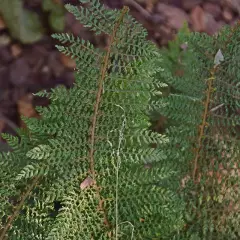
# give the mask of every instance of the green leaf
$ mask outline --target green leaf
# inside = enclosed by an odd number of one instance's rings
[[[64,30],[65,24],[65,18],[64,14],[59,14],[54,12],[51,12],[50,16],[49,14],[49,22],[53,30],[58,32],[62,32]]]
[[[49,12],[47,11],[54,12],[55,14],[62,15],[66,12],[65,11],[64,6],[61,4],[57,3],[52,0],[43,0],[42,3],[42,8],[43,10]]]
[[[50,13],[49,16],[48,21],[49,19],[49,23],[52,29],[57,32],[61,32],[64,30],[65,22],[65,10],[63,6],[63,5],[55,3],[53,0],[43,0],[42,5],[43,10],[48,12]]]
[[[12,36],[20,41],[25,44],[32,43],[37,41],[41,39],[43,31],[43,30],[39,17],[36,13],[30,11],[23,8],[23,2],[20,0],[1,0],[0,3],[0,13],[2,16]]]
[[[42,9],[45,11],[50,11],[57,5],[51,0],[43,0],[42,3]]]

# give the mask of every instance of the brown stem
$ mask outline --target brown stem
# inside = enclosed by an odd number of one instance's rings
[[[207,125],[207,118],[209,110],[209,106],[211,98],[212,88],[214,78],[215,80],[214,74],[216,70],[215,66],[214,68],[211,72],[211,76],[208,80],[207,78],[208,84],[208,86],[206,91],[207,93],[207,97],[204,103],[205,108],[204,109],[203,119],[201,124],[199,127],[200,130],[198,139],[198,143],[197,147],[195,151],[196,155],[195,156],[194,163],[193,176],[193,180],[195,180],[196,170],[197,172],[197,166],[198,160],[200,156],[200,152],[202,143],[202,140],[204,136],[204,130]]]
[[[117,31],[122,21],[124,16],[128,11],[128,7],[125,6],[122,11],[122,13],[114,28],[112,33],[110,37],[110,41],[107,50],[106,54],[103,60],[103,64],[101,70],[101,74],[100,76],[98,90],[96,98],[96,102],[94,107],[94,111],[91,130],[90,139],[90,151],[89,155],[90,165],[90,171],[92,175],[92,177],[95,183],[95,187],[99,200],[99,209],[103,212],[104,218],[104,223],[109,227],[111,226],[110,225],[107,219],[107,215],[104,209],[103,208],[103,200],[101,199],[99,186],[98,188],[95,175],[94,160],[94,147],[96,136],[95,138],[95,133],[97,121],[98,111],[99,113],[99,107],[101,100],[104,79],[107,72],[108,66],[111,50],[112,45],[116,39],[115,39]]]
[[[0,234],[0,240],[6,240],[7,238],[7,236],[5,235],[11,226],[16,217],[18,216],[21,209],[25,201],[33,189],[37,184],[39,180],[40,177],[35,177],[31,184],[27,189],[27,190],[23,196],[21,196],[21,199],[15,210],[11,216],[9,217],[7,222],[5,226]]]

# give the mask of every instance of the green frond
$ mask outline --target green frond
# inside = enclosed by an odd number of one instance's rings
[[[76,19],[80,21],[85,27],[89,27],[92,30],[96,32],[96,34],[105,33],[111,35],[112,29],[117,20],[116,16],[120,13],[116,10],[106,10],[102,4],[100,4],[99,0],[84,1],[80,0],[78,1],[81,3],[87,3],[88,7],[87,8],[74,6],[70,4],[66,4],[65,6],[68,11],[74,15]]]
[[[187,50],[177,52],[179,63],[178,68],[182,70],[182,77],[176,74],[176,63],[170,59],[167,50],[162,50],[164,71],[159,72],[156,76],[161,82],[169,85],[172,90],[168,93],[153,98],[151,108],[166,117],[171,124],[164,132],[169,139],[169,143],[164,153],[167,159],[175,159],[180,173],[185,173],[182,178],[184,185],[183,191],[186,204],[185,215],[186,227],[168,239],[236,239],[240,238],[240,232],[236,230],[239,226],[239,214],[235,211],[239,211],[239,191],[235,190],[239,187],[239,133],[239,115],[238,110],[239,92],[238,88],[239,80],[238,56],[240,52],[238,40],[240,33],[239,23],[232,28],[224,27],[217,37],[210,37],[205,34],[195,33],[179,36],[177,44],[187,43]],[[216,61],[216,57],[221,53],[221,61]]]
[[[12,239],[129,239],[143,239],[157,237],[181,228],[183,223],[182,214],[184,203],[174,192],[178,187],[177,182],[170,179],[178,173],[171,169],[171,163],[165,165],[166,158],[159,149],[150,148],[151,143],[160,146],[169,144],[168,138],[148,131],[149,123],[146,114],[154,85],[152,76],[161,69],[159,65],[161,58],[156,46],[146,40],[146,30],[129,15],[126,7],[121,11],[106,10],[96,0],[88,2],[85,9],[67,5],[66,7],[83,24],[98,33],[108,33],[110,41],[106,51],[97,50],[88,42],[68,34],[55,34],[52,36],[65,46],[57,45],[58,50],[77,61],[76,80],[73,88],[68,90],[61,86],[53,89],[49,93],[43,92],[37,94],[43,96],[48,95],[52,103],[48,108],[37,107],[42,119],[29,119],[22,117],[28,128],[27,133],[20,132],[22,149],[7,155],[9,164],[0,162],[8,167],[0,172],[4,182],[2,195],[7,203],[10,196],[14,196],[17,207],[6,210],[1,206],[2,218],[11,217],[2,224],[4,230],[0,234],[0,238],[7,234]],[[61,201],[62,208],[55,212],[53,207],[54,201]],[[15,148],[21,147],[14,143]],[[149,169],[148,165],[156,166]],[[14,226],[9,229],[9,223]]]

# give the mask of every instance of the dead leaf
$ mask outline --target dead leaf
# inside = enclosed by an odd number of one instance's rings
[[[30,118],[32,117],[36,118],[40,118],[40,116],[35,110],[32,104],[33,97],[32,94],[29,94],[20,99],[17,104],[18,104],[18,110],[19,114]],[[22,128],[26,128],[26,124],[21,120],[20,125]]]
[[[62,5],[62,1],[60,0],[54,0],[52,1],[56,4]]]
[[[4,30],[6,27],[5,23],[2,17],[0,15],[0,30]]]
[[[11,38],[6,34],[1,34],[0,37],[0,47],[8,46],[11,42]]]
[[[88,177],[81,183],[80,187],[82,190],[88,187],[89,187],[94,184],[94,180],[90,177]]]
[[[5,126],[5,122],[1,120],[0,121],[0,132],[1,134]],[[0,135],[0,141],[2,139]]]
[[[11,45],[11,51],[12,55],[16,58],[21,55],[22,51],[22,50],[20,46],[21,45],[16,44],[12,44],[14,45]]]
[[[219,49],[215,56],[214,63],[215,66],[219,65],[221,61],[225,60],[224,59],[224,57],[221,51],[221,49]]]
[[[151,169],[152,168],[152,164],[150,163],[148,163],[144,165],[144,168],[149,169]]]
[[[108,232],[107,234],[110,239],[111,239],[113,234],[111,233],[113,232]]]
[[[65,66],[70,69],[74,69],[76,67],[76,63],[75,60],[71,59],[70,57],[63,54],[60,55],[60,60],[64,66]]]
[[[174,74],[177,76],[181,77],[184,76],[184,70],[182,69],[177,69]]]

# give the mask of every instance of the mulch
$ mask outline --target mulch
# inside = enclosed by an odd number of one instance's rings
[[[35,106],[46,106],[50,103],[48,99],[34,96],[32,94],[44,89],[48,90],[61,84],[69,88],[74,84],[74,77],[73,70],[75,66],[75,62],[57,51],[55,47],[56,42],[50,37],[52,31],[48,30],[41,40],[32,44],[23,44],[11,37],[3,20],[0,15],[0,132],[16,135],[15,129],[18,127],[25,127],[23,122],[20,117],[22,115],[29,117],[40,117],[35,110]],[[129,6],[131,14],[148,30],[148,39],[154,42],[160,47],[167,46],[168,42],[173,39],[176,33],[184,21],[188,21],[191,31],[205,32],[210,35],[217,33],[225,24],[233,25],[239,19],[240,13],[240,0],[132,0],[101,0],[107,7],[120,9],[124,4]],[[88,40],[98,47],[104,47],[106,43],[104,36],[95,37],[94,34],[85,28],[70,14],[66,12],[65,17],[66,24],[64,32],[68,32]],[[24,0],[25,7],[40,14],[45,14],[38,10],[42,0]],[[62,4],[69,3],[76,5],[80,4],[78,0],[59,0]],[[7,145],[2,141],[0,146],[0,150],[7,150]]]

